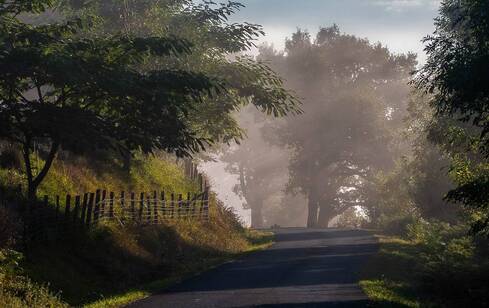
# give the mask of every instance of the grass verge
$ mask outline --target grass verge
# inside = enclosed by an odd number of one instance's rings
[[[408,240],[390,236],[377,236],[380,243],[379,253],[371,258],[361,274],[360,286],[372,301],[374,307],[462,307],[467,306],[486,307],[488,303],[489,291],[488,267],[487,258],[482,259],[475,254],[466,254],[467,246],[460,245],[460,238],[440,240],[439,247],[429,242],[410,239]]]
[[[417,280],[414,276],[413,269],[416,263],[417,248],[413,243],[398,238],[382,236],[377,235],[380,245],[379,252],[371,258],[361,274],[360,286],[366,294],[373,302],[375,307],[422,307],[420,299],[417,295],[413,283]]]
[[[104,298],[84,305],[84,307],[89,308],[118,307],[143,299],[163,290],[171,285],[175,284],[209,270],[223,264],[239,258],[258,250],[265,249],[272,245],[273,241],[273,234],[269,232],[265,232],[252,230],[247,230],[246,236],[251,245],[243,252],[212,259],[199,263],[188,264],[186,271],[177,273],[164,279],[157,280],[134,287],[123,291],[110,297]]]

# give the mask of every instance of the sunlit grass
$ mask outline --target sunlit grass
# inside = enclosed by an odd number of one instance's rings
[[[186,270],[173,275],[164,279],[154,281],[126,290],[115,295],[86,304],[84,307],[89,308],[120,307],[129,303],[146,298],[157,292],[161,291],[171,285],[179,282],[185,279],[211,269],[224,263],[229,262],[246,254],[269,247],[273,242],[273,233],[267,232],[263,232],[252,230],[247,230],[246,237],[249,242],[248,247],[241,252],[222,257],[205,260],[203,262],[189,263],[185,265]]]
[[[365,293],[373,302],[373,306],[378,307],[429,307],[431,304],[425,300],[421,301],[415,290],[416,274],[414,271],[414,266],[417,261],[416,257],[419,252],[419,248],[412,242],[393,237],[377,236],[380,243],[380,250],[375,256],[371,258],[361,274],[361,278],[360,285]]]
[[[232,212],[225,209],[211,192],[210,200],[209,223],[183,219],[156,226],[122,225],[112,222],[104,222],[89,231],[68,232],[59,240],[46,242],[30,248],[23,263],[24,275],[32,280],[34,286],[46,286],[47,294],[60,294],[53,300],[75,306],[100,307],[117,307],[148,296],[171,284],[258,249],[263,249],[272,243],[273,235],[269,233],[247,230],[240,225],[238,219]],[[167,157],[136,157],[129,174],[123,173],[120,168],[108,165],[93,166],[80,157],[56,161],[39,190],[39,195],[62,196],[67,193],[74,195],[100,188],[118,192],[163,190],[168,193],[198,192],[199,188],[197,183],[186,178],[181,167]],[[0,169],[0,174],[5,175],[0,184],[14,187],[22,182],[21,170]],[[13,296],[9,302],[19,301],[20,297]]]
[[[408,298],[408,297],[402,294],[402,290],[406,290],[407,286],[403,284],[390,281],[383,279],[385,280],[364,280],[360,282],[360,285],[369,298],[369,299],[373,300],[377,307],[412,307],[414,308],[422,306],[417,300]]]

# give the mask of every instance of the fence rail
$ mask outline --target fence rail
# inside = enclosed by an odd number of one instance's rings
[[[58,196],[53,197],[45,196],[40,200],[29,202],[25,201],[3,200],[0,193],[0,204],[6,207],[11,207],[23,216],[24,234],[24,239],[40,239],[45,238],[46,234],[54,235],[65,230],[89,229],[104,221],[113,221],[121,224],[156,225],[170,221],[187,219],[199,221],[209,221],[209,194],[207,189],[199,193],[176,194],[155,191],[148,193],[121,192],[117,193],[99,189],[95,192],[72,196],[68,194],[62,198]]]

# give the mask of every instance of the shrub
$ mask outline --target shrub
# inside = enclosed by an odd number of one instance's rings
[[[383,216],[380,217],[379,224],[386,234],[390,235],[405,236],[408,232],[408,226],[409,226],[417,222],[420,219],[416,215],[412,214],[403,215],[391,217]]]
[[[3,149],[0,153],[0,168],[11,169],[16,169],[20,170],[22,167],[22,155],[20,151],[14,147],[8,146]]]
[[[0,248],[9,248],[15,245],[16,240],[19,238],[20,232],[20,226],[18,217],[11,211],[6,208],[7,207],[0,206]]]
[[[20,263],[23,257],[22,254],[13,250],[6,249],[4,250],[0,250],[0,307],[34,307],[67,307],[67,305],[60,300],[58,296],[52,294],[47,287],[38,285],[34,283],[28,278],[23,275]]]
[[[483,266],[481,259],[476,256],[476,246],[473,238],[468,235],[469,226],[463,224],[451,225],[447,223],[436,221],[427,221],[422,219],[408,226],[408,230],[407,237],[419,247],[419,254],[416,256],[419,261],[415,272],[418,273],[418,279],[423,289],[427,290],[432,293],[440,295],[450,301],[455,302],[467,297],[473,296],[473,293],[480,289],[487,281],[486,275],[488,268]]]

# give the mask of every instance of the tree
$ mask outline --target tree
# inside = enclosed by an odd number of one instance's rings
[[[241,112],[239,124],[246,129],[246,138],[241,142],[224,151],[220,158],[222,162],[226,163],[226,171],[238,176],[239,181],[234,188],[234,192],[245,199],[245,209],[250,209],[251,213],[251,226],[255,228],[259,228],[263,227],[265,222],[269,223],[269,219],[266,219],[264,213],[271,202],[278,203],[284,194],[285,186],[288,180],[287,169],[287,162],[290,155],[285,149],[272,145],[263,134],[272,120],[260,113],[255,108],[246,108]]]
[[[269,48],[262,49],[261,58],[271,61],[272,67],[287,79],[286,85],[295,91],[303,100],[304,115],[294,118],[288,118],[285,124],[280,130],[283,144],[293,148],[295,154],[289,165],[290,177],[290,188],[301,192],[308,197],[309,210],[308,227],[327,227],[330,220],[352,206],[363,206],[365,199],[363,191],[366,182],[371,179],[377,170],[392,167],[393,158],[399,150],[397,144],[391,141],[401,128],[404,115],[406,111],[409,73],[414,69],[415,55],[395,55],[379,44],[370,44],[367,40],[340,33],[338,26],[320,29],[313,42],[309,33],[298,29],[286,43],[285,53],[277,53]]]
[[[456,222],[460,219],[459,208],[456,204],[444,200],[446,193],[454,187],[453,179],[449,176],[451,157],[433,139],[434,130],[440,129],[441,122],[433,119],[434,112],[432,107],[429,103],[429,96],[417,94],[413,93],[412,98],[409,103],[409,113],[406,119],[406,139],[410,140],[412,147],[411,155],[409,157],[410,160],[405,167],[404,173],[410,178],[410,194],[413,200],[414,205],[421,216],[426,219],[435,219],[452,223]]]
[[[282,87],[282,80],[266,64],[248,57],[238,55],[254,46],[254,41],[260,36],[264,34],[260,25],[248,23],[229,23],[228,19],[244,6],[237,2],[228,1],[219,5],[207,0],[197,3],[187,0],[168,1],[154,0],[131,0],[122,2],[117,0],[97,1],[70,0],[75,14],[89,17],[95,15],[99,21],[95,29],[90,29],[90,33],[116,33],[120,31],[139,36],[176,36],[192,43],[192,52],[171,59],[154,57],[144,64],[144,69],[169,66],[185,70],[191,70],[222,81],[227,91],[205,98],[188,113],[187,122],[200,137],[207,139],[226,142],[243,140],[244,135],[234,116],[234,111],[250,103],[265,113],[277,116],[299,112],[298,101]]]
[[[189,41],[173,36],[152,35],[138,36],[132,33],[105,33],[101,35],[83,35],[84,19],[70,19],[64,22],[34,25],[23,22],[17,18],[20,13],[41,13],[52,5],[53,1],[18,1],[1,2],[0,13],[0,40],[3,47],[0,57],[0,118],[1,124],[0,137],[22,145],[28,188],[28,198],[34,198],[37,188],[46,175],[60,148],[69,151],[81,153],[103,148],[115,150],[122,153],[138,150],[149,152],[158,149],[184,156],[203,150],[213,140],[197,133],[187,116],[207,99],[230,92],[225,80],[214,78],[200,72],[176,66],[154,65],[145,70],[144,65],[163,58],[170,62],[177,61],[180,56],[191,53],[192,45]],[[296,100],[280,87],[282,81],[267,70],[268,75],[260,75],[244,87],[248,90],[262,89],[256,93],[248,92],[247,98],[265,111],[280,114],[296,108]],[[33,144],[39,145],[44,152],[44,166],[35,175],[31,163]]]
[[[478,217],[473,226],[473,231],[489,234],[489,186],[488,175],[489,140],[488,136],[489,128],[489,69],[489,2],[482,0],[461,1],[447,0],[442,3],[439,17],[435,20],[435,30],[433,34],[425,38],[428,61],[417,73],[414,83],[418,88],[430,93],[432,97],[431,103],[436,112],[435,116],[437,124],[432,131],[432,139],[451,155],[453,159],[452,167],[458,187],[448,193],[448,200],[465,203],[467,209],[474,212],[474,216]],[[460,123],[453,123],[456,119]]]

